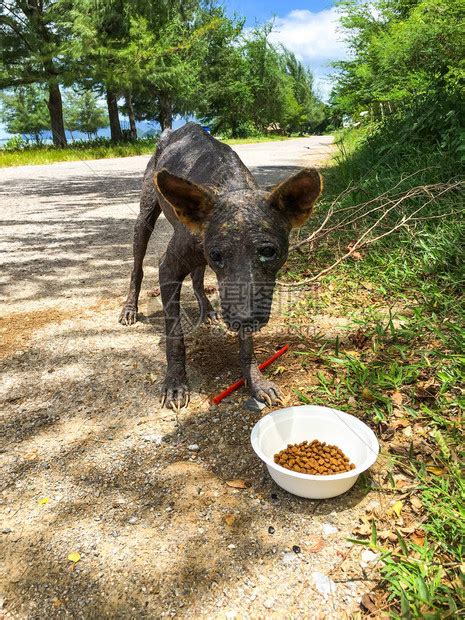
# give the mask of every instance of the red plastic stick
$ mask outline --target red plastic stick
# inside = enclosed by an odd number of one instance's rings
[[[238,380],[212,399],[212,402],[217,405],[224,399],[240,387],[245,384],[244,378]],[[274,354],[266,361],[259,365],[259,370],[261,371],[265,369],[288,350],[289,345],[287,344],[279,350]]]

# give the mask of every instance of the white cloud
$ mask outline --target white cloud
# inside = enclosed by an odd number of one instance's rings
[[[309,65],[326,65],[331,61],[348,57],[348,49],[341,32],[336,9],[334,8],[314,13],[307,10],[293,10],[287,16],[274,18],[274,29],[270,36],[271,42],[281,43],[295,54],[300,60]]]
[[[328,99],[332,86],[329,76],[334,72],[328,64],[332,61],[349,58],[349,51],[347,45],[344,41],[340,26],[336,9],[332,8],[315,13],[308,10],[294,10],[284,17],[275,18],[273,31],[270,36],[270,40],[275,43],[281,43],[288,49],[296,54],[297,58],[311,69],[314,75],[316,90],[324,100]]]

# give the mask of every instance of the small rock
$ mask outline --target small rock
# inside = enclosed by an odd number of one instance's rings
[[[322,527],[323,534],[325,537],[338,532],[338,528],[329,523],[325,523]]]
[[[315,570],[312,574],[314,584],[317,590],[327,599],[329,595],[334,594],[336,589],[336,585],[328,576],[321,573]]]
[[[364,549],[361,554],[361,560],[360,564],[362,567],[366,567],[369,563],[375,562],[379,559],[379,554],[375,553],[369,549]]]
[[[294,553],[298,554],[302,551],[301,550],[300,546],[296,545],[293,545],[292,549]]]
[[[275,533],[275,528],[273,526],[269,526],[268,529],[268,533],[272,535],[273,534]]]
[[[198,444],[190,444],[187,449],[192,452],[197,452],[201,449],[200,448]]]
[[[228,549],[232,550],[235,549],[236,549],[236,545],[231,543],[231,544],[228,545]]]
[[[129,524],[136,524],[138,522],[138,518],[135,516],[133,516],[129,518],[128,521]]]
[[[142,436],[142,438],[145,442],[153,443],[158,446],[161,445],[163,437],[160,435],[153,434],[149,434]]]
[[[267,405],[263,402],[258,400],[253,397],[250,397],[244,404],[244,408],[248,410],[248,411],[257,412],[261,412]]]
[[[275,601],[273,598],[269,598],[264,601],[264,607],[267,609],[273,609],[274,605],[275,605]]]
[[[12,532],[13,530],[10,528],[5,528],[1,530],[3,534],[8,534]]]

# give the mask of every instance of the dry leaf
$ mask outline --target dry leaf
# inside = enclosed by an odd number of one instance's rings
[[[226,485],[233,488],[238,489],[243,489],[247,486],[245,481],[240,479],[236,479],[234,480],[226,481]]]
[[[226,514],[224,517],[224,522],[225,522],[227,526],[231,527],[234,525],[235,521],[235,516],[232,514]]]
[[[403,396],[401,392],[400,391],[396,391],[391,395],[391,399],[394,404],[398,406],[401,406],[403,402]]]
[[[68,560],[74,563],[80,562],[81,556],[79,552],[73,552],[68,555]]]
[[[402,432],[405,437],[409,438],[413,436],[413,430],[411,426],[409,425],[410,426],[405,427]]]
[[[415,531],[411,537],[411,541],[415,544],[419,546],[423,547],[425,542],[425,533],[421,530],[415,530]]]
[[[375,398],[369,388],[365,387],[366,388],[363,388],[361,395],[364,400],[371,402],[375,401]]]
[[[344,353],[349,356],[356,357],[360,357],[361,355],[362,354],[358,351],[352,350],[351,350],[344,351]]]
[[[403,507],[403,502],[399,500],[392,505],[389,511],[391,514],[395,514],[399,518]]]
[[[410,503],[412,507],[413,510],[417,513],[422,511],[423,507],[423,505],[420,499],[416,496],[411,496],[410,499]]]
[[[378,539],[379,539],[383,541],[388,540],[391,542],[397,542],[398,539],[396,534],[393,531],[389,530],[382,530],[377,532]]]
[[[397,418],[393,420],[392,421],[391,425],[394,429],[401,428],[406,428],[410,426],[410,422],[407,418],[401,417],[403,418]]]
[[[433,474],[439,476],[443,475],[445,472],[444,468],[432,465],[433,466],[427,466],[426,469],[428,472]]]
[[[324,540],[321,538],[315,538],[311,545],[306,545],[305,547],[306,551],[310,552],[311,553],[316,553],[320,551],[324,546]]]
[[[39,505],[44,505],[48,503],[49,502],[49,498],[47,497],[45,497],[38,500],[38,502]]]
[[[371,614],[372,614],[376,613],[378,608],[376,604],[376,599],[374,594],[372,593],[365,593],[362,597],[360,603],[361,601],[361,605]]]
[[[362,536],[368,536],[370,535],[372,531],[372,527],[370,523],[368,522],[363,522],[362,524],[356,527],[353,531],[354,534]]]

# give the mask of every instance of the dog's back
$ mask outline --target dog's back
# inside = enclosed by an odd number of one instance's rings
[[[153,161],[153,170],[158,171],[163,169],[197,184],[208,187],[213,192],[222,192],[256,188],[257,184],[254,178],[235,152],[227,145],[217,140],[202,129],[200,125],[190,122],[179,129],[168,134],[163,134]]]

